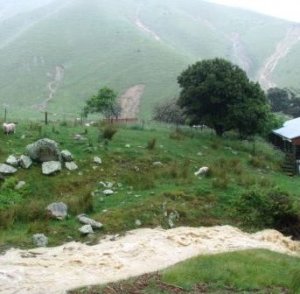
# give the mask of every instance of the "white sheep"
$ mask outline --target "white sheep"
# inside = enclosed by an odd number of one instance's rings
[[[196,177],[197,176],[206,175],[208,173],[209,169],[208,167],[204,166],[203,168],[202,166],[199,170],[194,173]]]
[[[14,123],[3,123],[3,129],[4,133],[8,135],[8,134],[15,133],[16,129],[16,124]]]

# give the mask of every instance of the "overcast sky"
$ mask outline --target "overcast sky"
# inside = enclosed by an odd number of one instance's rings
[[[300,22],[300,0],[208,0],[208,1],[226,5],[244,8],[256,11],[262,13],[292,21]]]

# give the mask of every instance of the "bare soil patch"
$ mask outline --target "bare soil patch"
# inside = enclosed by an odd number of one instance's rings
[[[120,117],[121,119],[128,118],[135,118],[138,116],[140,104],[140,100],[144,92],[145,86],[146,85],[139,84],[141,85],[136,85],[126,90],[119,98],[119,102],[121,106],[121,113]]]

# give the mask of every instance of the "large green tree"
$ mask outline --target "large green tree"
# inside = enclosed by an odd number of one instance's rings
[[[118,115],[120,111],[120,107],[117,103],[116,98],[117,98],[117,94],[111,89],[107,87],[102,87],[104,88],[99,89],[96,95],[94,95],[89,99],[87,100],[83,110],[85,114],[90,113],[100,113],[104,115],[106,117],[118,116]]]
[[[205,124],[214,129],[217,135],[222,136],[225,131],[234,129],[238,130],[241,136],[249,136],[263,131],[266,123],[269,117],[269,107],[264,93],[258,83],[251,82],[244,71],[237,66],[224,59],[218,58],[208,60],[203,60],[192,65],[182,72],[178,78],[178,82],[181,88],[181,91],[178,103],[185,111],[192,124]]]

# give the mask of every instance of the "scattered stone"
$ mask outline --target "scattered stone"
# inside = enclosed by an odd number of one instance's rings
[[[42,173],[45,175],[49,175],[55,173],[59,171],[61,171],[62,167],[61,166],[61,162],[59,161],[50,161],[48,162],[43,162],[42,167]]]
[[[179,213],[177,211],[173,211],[169,214],[168,219],[168,224],[170,228],[172,228],[176,225],[175,224],[174,222],[179,219]]]
[[[92,166],[92,169],[95,170],[99,167],[97,166]]]
[[[30,157],[25,155],[21,155],[20,160],[19,158],[19,163],[22,168],[27,169],[32,165],[32,161]]]
[[[93,159],[93,162],[97,164],[102,164],[102,161],[100,157],[95,156]]]
[[[32,238],[33,240],[34,245],[38,247],[46,247],[48,243],[48,238],[43,234],[34,234]]]
[[[49,212],[50,216],[51,216],[59,220],[63,220],[67,215],[67,212],[68,208],[66,204],[62,202],[55,202],[50,204],[49,204],[46,209]]]
[[[65,162],[65,166],[68,170],[73,171],[78,169],[78,168],[77,164],[73,161],[71,162]]]
[[[114,190],[113,192],[111,189],[107,189],[103,191],[103,193],[106,197],[107,196],[114,194]]]
[[[74,136],[74,140],[81,141],[87,140],[87,138],[79,134],[75,134]]]
[[[81,214],[77,216],[77,219],[82,223],[87,225],[91,225],[91,227],[95,229],[99,229],[103,227],[103,224],[92,219],[88,217],[84,214]]]
[[[7,159],[6,158],[6,163],[12,166],[17,167],[19,165],[19,161],[17,157],[13,155],[9,155]]]
[[[25,186],[26,182],[24,181],[20,181],[16,184],[15,189],[17,190],[21,189]]]
[[[197,155],[199,156],[203,156],[203,153],[202,152],[198,152]]]
[[[9,165],[5,164],[0,164],[0,173],[5,174],[12,174],[18,171],[17,170],[17,169]]]
[[[20,137],[22,140],[26,138],[26,135],[24,134]]]
[[[66,150],[62,150],[61,152],[61,156],[63,160],[63,161],[68,162],[72,162],[73,160],[73,156],[70,151]]]
[[[79,173],[78,171],[78,175],[81,176],[84,174],[80,171]]]
[[[154,162],[153,161],[153,166],[163,166],[162,162],[158,161]]]
[[[142,222],[138,219],[135,220],[135,225],[137,226],[141,226],[142,224]]]
[[[79,228],[79,231],[80,233],[86,235],[95,233],[94,232],[92,226],[89,224],[85,225],[83,225],[83,226]]]
[[[108,189],[113,187],[113,183],[111,182],[101,182],[103,181],[99,182],[99,184],[103,186],[104,188],[108,188]]]
[[[130,148],[132,146],[130,144],[126,144],[125,147],[126,148]]]
[[[27,153],[32,160],[40,162],[59,161],[60,161],[61,157],[60,152],[58,148],[58,144],[53,140],[46,138],[37,141],[31,144],[27,145],[26,149]]]

